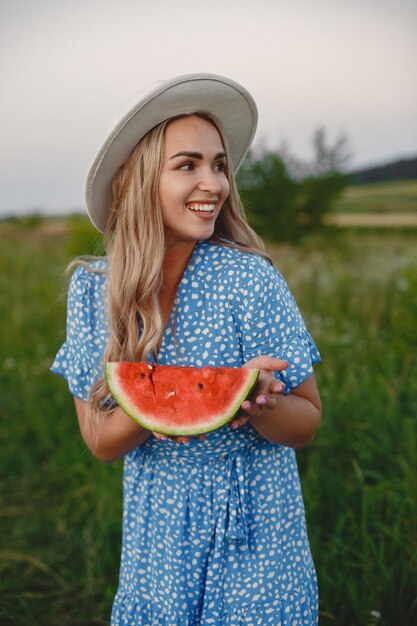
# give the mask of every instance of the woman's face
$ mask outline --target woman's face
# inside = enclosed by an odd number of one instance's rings
[[[210,238],[214,231],[215,222],[229,193],[229,184],[225,173],[226,157],[221,138],[216,128],[206,120],[194,115],[190,115],[170,122],[165,131],[165,146],[159,185],[159,194],[165,231],[166,245],[170,247],[186,242],[202,240]]]

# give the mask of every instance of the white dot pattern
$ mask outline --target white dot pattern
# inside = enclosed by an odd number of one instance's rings
[[[236,432],[226,426],[208,435],[206,440],[193,439],[185,446],[152,437],[124,458],[124,484],[123,541],[119,585],[113,605],[111,626],[310,626],[318,622],[317,582],[306,530],[304,508],[295,454],[291,448],[269,443],[248,424]],[[183,277],[175,303],[175,332],[167,325],[158,358],[159,364],[239,367],[255,356],[264,354],[288,360],[290,368],[278,376],[287,384],[287,394],[312,374],[312,366],[320,357],[285,281],[269,262],[259,257],[218,244],[198,242]],[[66,341],[58,353],[51,370],[66,377],[71,393],[85,401],[92,384],[102,375],[104,350],[108,336],[106,313],[105,274],[92,273],[80,266],[74,274],[69,288]],[[106,269],[106,260],[99,260],[94,267]]]

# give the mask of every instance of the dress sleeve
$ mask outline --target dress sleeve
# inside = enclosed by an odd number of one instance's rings
[[[51,371],[64,377],[67,381],[70,392],[77,398],[87,401],[90,390],[95,381],[92,353],[93,347],[93,329],[94,323],[92,303],[93,296],[91,274],[83,266],[79,266],[73,274],[70,282],[67,301],[67,319],[66,340],[59,350],[51,367]]]
[[[321,357],[313,339],[308,331],[294,298],[286,282],[279,272],[265,261],[262,261],[259,267],[248,275],[246,287],[243,292],[242,338],[243,356],[245,362],[259,355],[265,355],[286,360],[289,364],[289,368],[275,375],[286,384],[286,395],[297,387],[313,373],[313,364],[320,361]]]

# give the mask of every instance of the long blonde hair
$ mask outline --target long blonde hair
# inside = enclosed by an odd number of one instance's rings
[[[113,179],[113,201],[108,217],[104,234],[105,247],[109,262],[108,279],[108,317],[110,334],[104,355],[104,361],[146,361],[149,354],[156,352],[163,324],[157,297],[162,285],[162,268],[165,250],[164,229],[158,191],[164,150],[165,129],[172,120],[183,116],[179,116],[163,122],[150,131],[141,139],[122,166],[118,169]],[[216,222],[212,240],[265,256],[263,243],[247,223],[228,157],[227,157],[225,173],[229,181],[230,191]],[[93,386],[90,395],[90,415],[98,418],[100,411],[106,410],[103,402],[109,391],[103,378]],[[203,118],[215,126],[219,133],[227,156],[229,149],[217,122],[206,112],[197,112],[192,114]]]

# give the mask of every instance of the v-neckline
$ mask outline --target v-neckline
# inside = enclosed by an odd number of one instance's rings
[[[167,339],[168,330],[171,330],[173,334],[175,331],[172,321],[177,311],[180,297],[185,281],[194,270],[194,261],[201,244],[201,241],[197,241],[195,245],[179,282],[177,288],[172,307],[169,313],[167,321],[165,325],[161,340],[157,348],[157,353],[155,362],[162,356],[165,351],[165,346]]]

